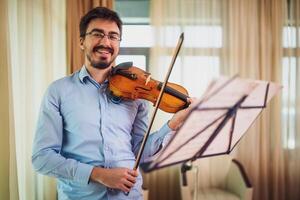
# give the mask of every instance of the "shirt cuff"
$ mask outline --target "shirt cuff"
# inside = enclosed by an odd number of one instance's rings
[[[175,131],[172,131],[170,132],[165,136],[163,140],[162,145],[164,147],[169,143],[172,138],[173,138],[174,134]]]
[[[81,184],[86,185],[89,183],[90,176],[93,168],[94,166],[83,163],[80,163],[79,161],[78,165],[74,179],[77,182]]]
[[[167,135],[169,133],[174,131],[168,126],[168,122],[166,123],[159,129],[157,137],[158,136],[159,137],[163,137]]]

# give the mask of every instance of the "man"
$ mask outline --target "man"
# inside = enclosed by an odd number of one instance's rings
[[[147,127],[147,103],[143,100],[137,100],[133,101],[123,100],[119,102],[112,101],[107,88],[107,79],[114,61],[118,54],[122,31],[122,22],[116,13],[106,8],[98,7],[88,12],[80,21],[80,46],[85,55],[84,66],[78,71],[71,75],[54,82],[49,86],[42,103],[33,148],[32,163],[37,172],[58,178],[58,195],[59,199],[81,200],[86,199],[90,200],[103,199],[142,199],[141,189],[142,179],[140,174],[132,169],[144,134]],[[171,135],[172,131],[178,128],[187,114],[188,110],[182,110],[175,114],[170,121],[158,131],[149,136],[142,160],[157,153],[166,135]]]

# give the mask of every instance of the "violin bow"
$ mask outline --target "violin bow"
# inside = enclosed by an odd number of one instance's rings
[[[146,144],[146,142],[150,134],[151,128],[153,124],[154,120],[155,117],[165,89],[175,62],[178,55],[184,39],[184,33],[181,33],[176,47],[174,51],[173,56],[164,81],[162,86],[157,100],[156,101],[154,110],[152,114],[150,122],[147,130],[144,135],[142,143],[138,153],[137,156],[133,170],[137,170],[138,166],[139,166],[142,155]]]

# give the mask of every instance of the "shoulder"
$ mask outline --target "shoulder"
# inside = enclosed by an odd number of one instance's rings
[[[76,72],[72,74],[56,80],[51,83],[48,87],[46,93],[46,95],[56,96],[60,96],[64,94],[76,85],[76,83],[80,81],[78,77],[78,72]]]
[[[51,83],[49,87],[58,87],[69,86],[71,84],[75,84],[75,83],[80,81],[78,77],[78,72],[74,72],[73,74],[66,76],[62,78],[56,80]]]
[[[55,88],[59,90],[64,90],[69,87],[73,85],[76,85],[79,81],[80,83],[80,80],[78,76],[78,71],[72,74],[56,80],[52,82],[49,86],[49,88]]]

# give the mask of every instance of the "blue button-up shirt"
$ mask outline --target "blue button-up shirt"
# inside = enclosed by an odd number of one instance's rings
[[[89,182],[90,175],[94,166],[100,166],[106,168],[115,168],[120,167],[133,168],[136,156],[148,124],[148,114],[147,103],[143,100],[128,101],[124,100],[118,103],[114,102],[109,93],[107,87],[107,81],[102,84],[98,84],[90,75],[84,66],[81,70],[67,77],[57,80],[50,85],[45,95],[41,106],[37,128],[33,146],[32,163],[36,171],[46,175],[53,176],[58,178],[57,186],[59,199],[81,200],[116,199],[142,199],[141,187],[142,181],[141,175],[137,176],[137,181],[127,197],[122,191],[110,189],[99,183]],[[170,128],[165,124],[160,130],[150,135],[146,145],[142,159],[143,160],[155,154],[160,148],[165,136],[170,134]]]

